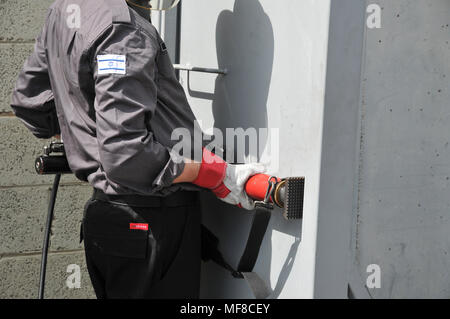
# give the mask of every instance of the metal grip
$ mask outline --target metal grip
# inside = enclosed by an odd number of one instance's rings
[[[35,159],[35,168],[37,173],[41,175],[52,174],[57,174],[72,173],[68,163],[67,159],[65,155],[54,155],[50,156],[41,156]]]

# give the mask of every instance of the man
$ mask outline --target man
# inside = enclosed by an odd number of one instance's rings
[[[171,139],[172,130],[180,127],[188,129],[192,137],[198,128],[181,86],[177,80],[164,43],[151,23],[148,1],[104,0],[58,0],[50,7],[44,27],[36,42],[34,51],[19,74],[11,105],[15,113],[37,138],[48,138],[61,134],[70,167],[78,179],[89,182],[94,188],[93,196],[85,206],[82,226],[88,271],[98,298],[197,298],[199,293],[200,257],[200,210],[197,197],[199,189],[210,189],[221,199],[228,203],[252,210],[253,204],[242,188],[249,176],[262,171],[262,167],[256,164],[230,165],[206,149],[199,150],[203,157],[196,160],[189,154],[179,154],[171,150],[176,142]],[[79,21],[71,20],[73,12],[79,13]]]

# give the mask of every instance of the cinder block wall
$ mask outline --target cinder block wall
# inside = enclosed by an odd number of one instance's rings
[[[10,99],[17,75],[25,60],[33,48],[34,40],[40,29],[52,0],[0,0],[0,139],[0,298],[37,298],[42,244],[48,203],[54,176],[38,176],[34,170],[34,159],[42,153],[43,147],[51,140],[40,140],[34,137],[14,115],[10,107]],[[93,298],[94,294],[86,269],[83,249],[79,242],[79,228],[84,205],[91,194],[91,187],[72,176],[67,175],[62,177],[55,209],[55,218],[53,223],[46,284],[46,298]],[[66,272],[69,264],[78,264],[81,268],[81,288],[68,288],[65,281],[70,274]]]

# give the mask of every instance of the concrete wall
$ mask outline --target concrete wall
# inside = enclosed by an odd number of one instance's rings
[[[367,291],[375,298],[450,298],[450,214],[450,166],[449,127],[450,29],[450,2],[446,0],[380,0],[367,2],[379,4],[382,9],[382,24],[380,29],[367,29],[365,37],[365,50],[362,80],[360,120],[361,125],[358,175],[356,201],[356,230],[354,240],[355,275],[365,279],[367,265],[378,264],[381,268],[381,288]]]
[[[10,107],[10,98],[17,74],[33,47],[34,40],[41,27],[47,8],[53,2],[49,0],[0,1],[0,69],[2,73],[0,80],[0,150],[1,157],[0,162],[0,298],[36,298],[38,290],[40,258],[48,201],[53,180],[53,176],[38,176],[34,170],[34,159],[42,153],[43,146],[48,144],[49,140],[37,140],[12,113]],[[91,188],[85,184],[78,181],[73,176],[64,176],[61,183],[55,213],[55,218],[52,229],[51,247],[49,256],[46,291],[46,298],[80,298],[93,297],[93,292],[84,263],[84,253],[79,242],[79,226],[82,216],[83,205],[91,194]],[[66,285],[66,279],[70,274],[66,272],[68,264],[78,264],[82,269],[80,289],[69,289]]]

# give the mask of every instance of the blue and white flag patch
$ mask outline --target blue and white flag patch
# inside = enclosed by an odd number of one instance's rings
[[[99,75],[104,74],[126,74],[126,56],[124,55],[98,55],[97,58],[98,69],[98,73]]]

